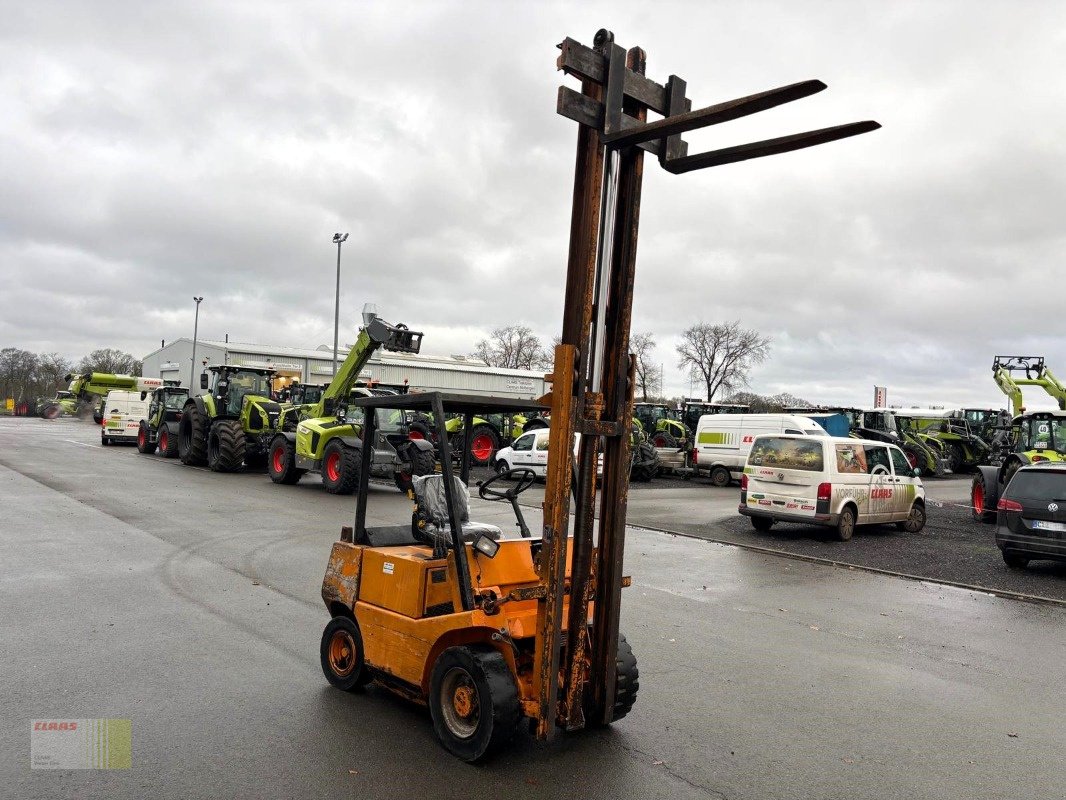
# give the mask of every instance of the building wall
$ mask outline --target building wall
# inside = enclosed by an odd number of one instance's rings
[[[182,386],[187,386],[190,379],[190,369],[192,353],[192,339],[181,338],[146,356],[142,361],[142,375],[146,377],[157,377],[166,380],[180,380]],[[194,373],[194,385],[190,387],[194,396],[203,393],[199,386],[199,375],[202,370],[202,362],[205,357],[210,359],[210,363],[225,363],[226,352],[222,349],[199,341],[196,352],[197,368]]]

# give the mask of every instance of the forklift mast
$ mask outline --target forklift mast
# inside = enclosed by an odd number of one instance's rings
[[[1016,416],[1025,412],[1021,386],[1038,386],[1044,389],[1057,403],[1060,410],[1066,410],[1066,386],[1059,382],[1046,366],[1043,357],[1029,356],[995,356],[992,369],[994,380],[1011,402],[1011,413]],[[1014,377],[1014,373],[1025,373],[1025,378]]]
[[[539,594],[534,678],[539,687],[538,738],[548,738],[557,726],[572,730],[612,721],[631,444],[629,433],[634,398],[635,364],[629,346],[644,155],[650,152],[667,172],[675,174],[796,150],[872,131],[881,126],[873,121],[859,122],[690,155],[682,133],[753,114],[825,90],[822,81],[809,80],[692,111],[684,80],[672,75],[664,86],[645,77],[646,54],[639,47],[623,50],[609,30],[601,29],[590,48],[568,37],[559,46],[558,69],[581,81],[581,91],[560,86],[556,111],[579,124],[562,336],[554,354],[551,392],[541,399],[551,404],[552,426],[544,503],[543,542],[538,570],[543,588]],[[568,533],[573,530],[570,581],[566,580]],[[597,456],[602,447],[602,486],[596,490]],[[563,625],[564,595],[569,595],[568,618]],[[575,432],[579,438],[576,458],[571,448]],[[575,517],[571,524],[571,492]],[[661,117],[649,122],[649,112]]]
[[[376,315],[366,312],[369,317],[345,360],[340,366],[332,380],[323,392],[320,401],[306,414],[310,419],[334,415],[338,401],[346,400],[350,391],[360,379],[360,373],[374,353],[381,347],[389,351],[418,354],[423,333],[409,330],[404,324],[391,325]]]

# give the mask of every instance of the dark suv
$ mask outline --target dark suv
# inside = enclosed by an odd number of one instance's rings
[[[1066,465],[1058,462],[1024,466],[1017,470],[998,501],[995,538],[1006,564],[1013,568],[1025,568],[1030,560],[1043,559],[1066,561]]]

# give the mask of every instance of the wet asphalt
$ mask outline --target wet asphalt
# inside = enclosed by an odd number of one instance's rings
[[[521,734],[511,749],[482,767],[460,764],[437,745],[426,712],[377,688],[346,695],[327,686],[318,666],[318,638],[327,618],[318,593],[330,544],[354,513],[354,499],[326,495],[314,481],[278,488],[263,473],[221,476],[122,448],[100,448],[96,429],[74,422],[0,419],[0,641],[3,645],[0,703],[0,796],[17,798],[424,797],[741,798],[1054,798],[1066,795],[1061,695],[1066,608],[787,558],[634,526],[628,533],[626,567],[634,581],[623,597],[623,627],[640,661],[641,689],[632,715],[605,731],[559,736],[544,744]],[[30,770],[29,733],[34,718],[132,718],[134,767],[126,772]],[[631,492],[631,519],[638,525],[713,524],[735,500],[665,483]],[[371,489],[370,518],[390,522],[409,514],[409,504],[390,487]],[[475,500],[471,516],[509,526],[509,508]]]

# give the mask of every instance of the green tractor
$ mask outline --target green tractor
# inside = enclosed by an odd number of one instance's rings
[[[683,449],[694,435],[679,418],[678,412],[666,404],[661,403],[639,402],[634,404],[633,413],[641,432],[655,448],[674,449]]]
[[[319,472],[325,490],[334,494],[351,494],[359,484],[362,455],[363,408],[354,407],[349,411],[349,400],[354,396],[387,395],[397,393],[392,390],[356,387],[359,376],[372,354],[380,348],[394,352],[419,353],[422,335],[401,324],[394,326],[382,320],[368,304],[363,313],[364,325],[354,345],[332,381],[323,391],[319,400],[304,411],[291,410],[284,413],[284,419],[270,439],[267,466],[272,482],[291,486],[309,472]],[[416,441],[410,434],[405,413],[397,410],[387,412],[377,409],[376,438],[370,464],[371,476],[393,480],[400,491],[408,491],[412,476],[433,473],[436,464],[435,449],[430,441],[420,438]]]
[[[183,408],[189,399],[189,389],[178,386],[163,386],[152,391],[148,418],[140,423],[137,442],[139,453],[150,454],[158,451],[166,458],[176,458],[179,453],[180,435],[179,431]]]
[[[444,422],[453,454],[461,454],[464,447],[469,446],[471,464],[479,466],[492,465],[500,448],[508,446],[526,431],[549,427],[549,421],[534,412],[510,414],[498,413],[472,417],[470,436],[467,438],[462,415],[455,415]],[[412,421],[412,434],[428,438],[434,428],[430,417],[420,415]]]
[[[236,472],[246,465],[253,468],[261,467],[265,463],[268,446],[284,407],[273,399],[273,382],[276,372],[272,369],[232,365],[214,365],[201,375],[201,387],[209,393],[188,399],[182,409],[179,425],[179,456],[183,464],[194,466],[206,465],[214,472]]]
[[[917,409],[895,409],[895,415],[907,418],[919,437],[927,443],[939,442],[942,447],[948,472],[958,472],[967,471],[981,463],[985,463],[991,452],[991,447],[971,426],[960,409]]]
[[[979,465],[971,487],[971,508],[974,519],[983,522],[994,522],[996,517],[996,507],[1003,490],[1020,467],[1027,464],[1052,463],[1066,463],[1066,411],[1042,411],[1019,415],[1012,420],[1011,446],[999,465]]]

